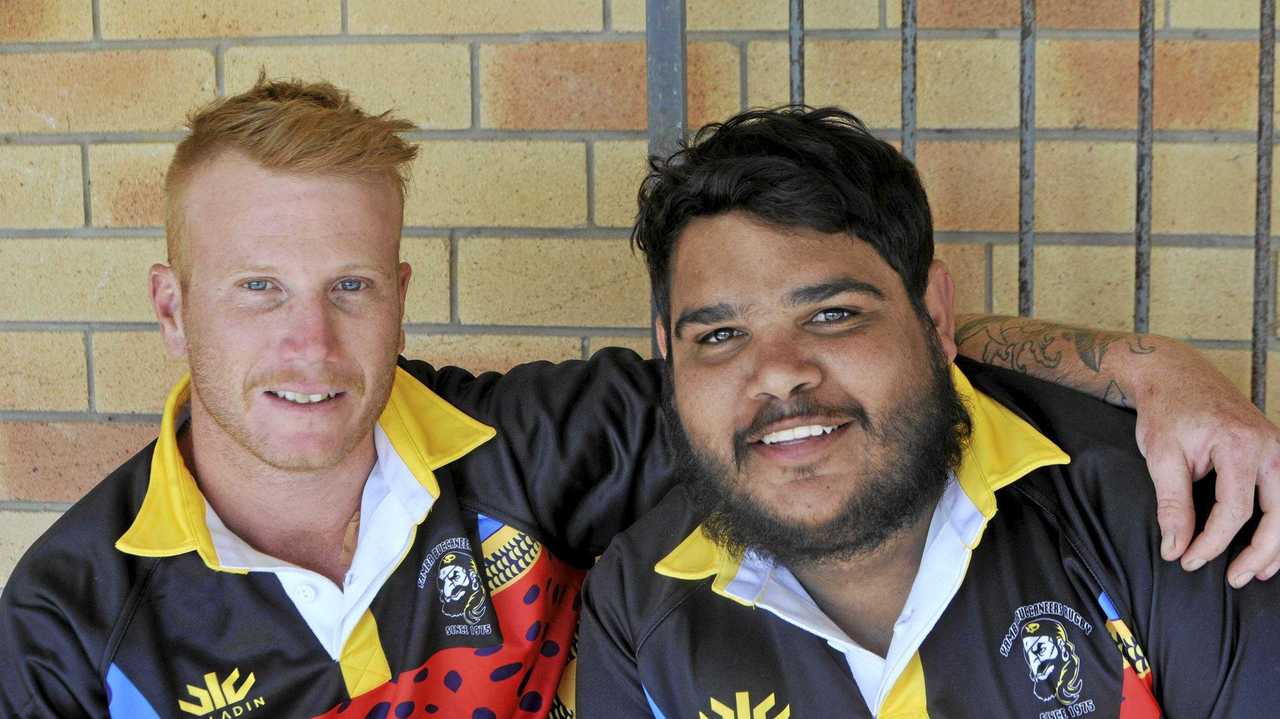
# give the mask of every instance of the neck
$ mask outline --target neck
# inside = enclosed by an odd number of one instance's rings
[[[913,523],[873,550],[850,559],[836,562],[817,562],[789,568],[824,613],[852,639],[861,646],[883,657],[887,655],[895,624],[903,609],[918,571],[925,542],[933,513],[931,509]]]
[[[225,433],[193,400],[189,430],[179,438],[180,450],[203,495],[226,527],[257,551],[321,574],[341,587],[351,556],[342,550],[348,527],[358,510],[363,488],[377,458],[371,431],[338,465],[317,470],[297,471],[282,470],[266,464]]]

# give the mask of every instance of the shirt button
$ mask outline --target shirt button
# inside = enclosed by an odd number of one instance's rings
[[[294,589],[292,594],[296,602],[309,603],[315,600],[316,596],[316,590],[311,584],[299,584]]]

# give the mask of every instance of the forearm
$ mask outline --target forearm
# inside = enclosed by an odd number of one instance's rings
[[[1026,318],[986,315],[963,315],[958,318],[956,340],[959,352],[971,359],[1021,372],[1087,393],[1118,406],[1133,408],[1139,405],[1151,378],[1174,371],[1216,372],[1203,356],[1187,345],[1164,337],[1081,328]]]

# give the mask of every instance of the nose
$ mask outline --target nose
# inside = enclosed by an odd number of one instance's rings
[[[305,364],[324,362],[334,354],[338,346],[336,308],[325,298],[307,298],[294,299],[290,312],[286,314],[288,325],[282,329],[283,344],[282,348],[287,358]]]
[[[758,337],[753,347],[754,355],[753,371],[749,385],[749,397],[760,400],[786,400],[797,394],[816,389],[824,379],[821,366],[802,344],[790,336],[763,342]]]

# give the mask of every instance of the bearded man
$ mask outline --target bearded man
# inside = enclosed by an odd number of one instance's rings
[[[1056,717],[1264,716],[1280,702],[1279,653],[1266,638],[1280,631],[1280,586],[1255,583],[1235,590],[1221,558],[1188,575],[1162,560],[1151,481],[1134,441],[1133,415],[1018,374],[957,359],[952,278],[934,254],[928,201],[913,165],[845,111],[798,108],[749,112],[703,130],[688,147],[654,166],[640,194],[641,209],[633,238],[647,258],[667,379],[664,403],[683,485],[614,542],[586,581],[578,677],[578,708],[584,717]],[[1212,479],[1198,498],[1202,519],[1211,503]]]

